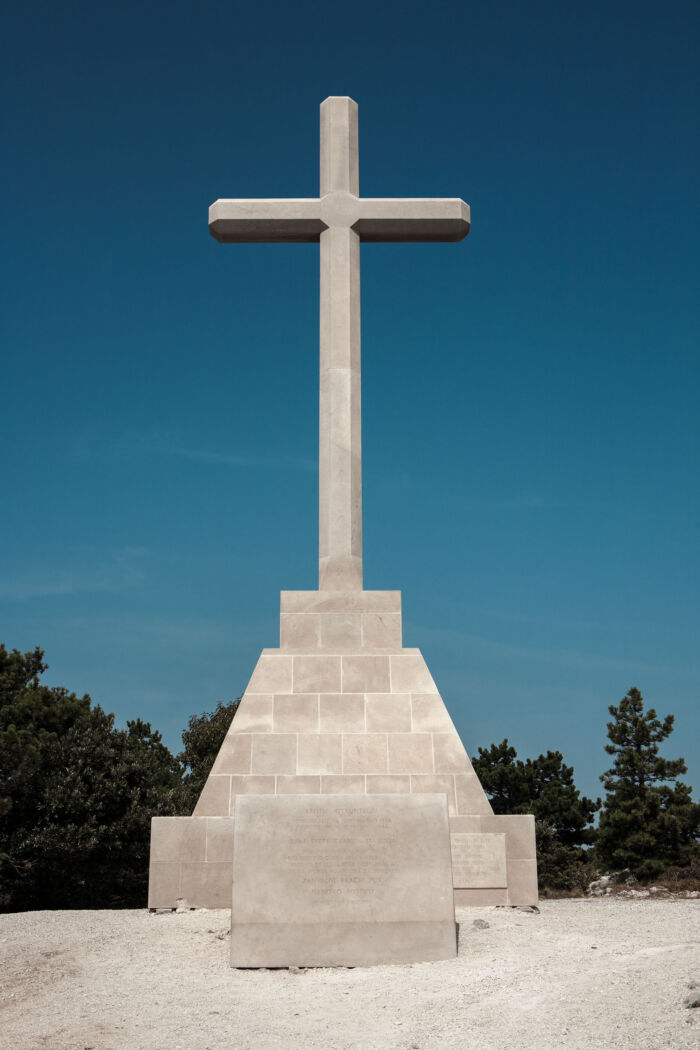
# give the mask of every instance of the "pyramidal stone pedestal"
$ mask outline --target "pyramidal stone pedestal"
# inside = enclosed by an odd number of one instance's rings
[[[286,591],[281,594],[281,647],[263,650],[192,817],[153,818],[148,907],[231,907],[234,819],[237,798],[242,795],[369,795],[442,793],[448,798],[455,905],[532,905],[538,900],[533,816],[495,816],[419,649],[402,647],[400,591]]]

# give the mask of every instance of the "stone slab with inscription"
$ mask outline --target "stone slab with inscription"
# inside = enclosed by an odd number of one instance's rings
[[[240,796],[235,809],[231,946],[231,964],[236,967],[348,966],[433,961],[457,956],[447,798],[438,794],[357,796],[339,795]]]
[[[507,887],[506,850],[505,833],[452,833],[451,838],[453,877],[454,886],[476,889],[503,888]]]

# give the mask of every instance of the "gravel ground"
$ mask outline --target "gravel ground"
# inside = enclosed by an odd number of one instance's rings
[[[228,964],[228,912],[220,911],[151,914],[146,911],[33,912],[0,916],[0,1046],[5,1050],[210,1050],[472,1050],[698,1050],[700,1046],[700,1008],[687,1008],[685,1000],[700,995],[700,902],[688,900],[595,900],[544,901],[538,914],[503,908],[459,909],[460,947],[458,959],[436,963],[351,969],[275,970],[232,970]]]

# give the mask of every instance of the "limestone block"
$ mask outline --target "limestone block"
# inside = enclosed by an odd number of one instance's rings
[[[320,794],[320,787],[321,779],[319,775],[291,776],[284,776],[276,777],[276,791],[278,795]]]
[[[361,774],[345,774],[343,775],[321,775],[321,794],[365,794],[365,776]]]
[[[387,734],[347,734],[342,737],[343,755],[343,773],[369,773],[388,772],[387,741]]]
[[[453,730],[449,733],[434,733],[433,740],[435,767],[435,771],[442,773],[473,773],[472,767],[465,750],[457,733]]]
[[[455,887],[475,889],[499,888],[506,889],[507,885],[505,834],[463,833],[451,833],[453,882]]]
[[[317,693],[294,693],[292,694],[275,694],[273,701],[273,728],[275,733],[319,733],[319,698]]]
[[[365,700],[364,693],[334,693],[320,694],[320,732],[325,733],[360,733],[366,730],[365,716]]]
[[[443,700],[436,692],[427,694],[415,693],[411,695],[412,709],[412,727],[414,731],[421,732],[444,733],[456,732]]]
[[[235,775],[231,777],[231,811],[233,816],[235,796],[242,794],[275,794],[275,775],[263,775],[237,776]]]
[[[164,908],[173,908],[177,906],[177,902],[180,897],[180,873],[181,867],[179,863],[161,863],[154,860],[152,851],[149,869],[148,904],[149,909]]]
[[[470,907],[505,906],[509,903],[508,898],[508,893],[507,889],[491,888],[484,889],[454,888],[454,901],[456,907]]]
[[[392,655],[390,659],[391,663],[391,691],[399,693],[437,693],[437,688],[420,653],[410,654]]]
[[[366,716],[367,732],[410,732],[412,727],[411,718],[411,698],[409,694],[371,693],[366,696]]]
[[[457,810],[460,815],[478,814],[491,815],[492,809],[487,797],[477,777],[473,772],[468,774],[455,774],[455,781],[457,800]]]
[[[296,734],[252,734],[252,774],[296,774],[297,738]]]
[[[283,614],[281,618],[280,631],[280,647],[283,649],[314,650],[319,648],[321,643],[321,622],[319,616],[306,614]]]
[[[447,774],[426,774],[424,775],[414,775],[410,777],[412,793],[441,793],[447,796],[451,828],[453,815],[456,814],[456,796],[454,780],[454,776]]]
[[[368,612],[361,615],[361,643],[364,648],[377,648],[400,649],[402,644],[402,637],[401,614],[397,613]]]
[[[319,589],[333,591],[362,590],[361,449],[359,266],[359,237],[348,227],[324,230],[320,239],[320,318],[319,451]]]
[[[193,813],[194,817],[219,816],[228,816],[230,813],[231,777],[227,775],[210,774],[205,784]]]
[[[342,774],[342,738],[340,734],[315,735],[300,735],[298,742],[297,772],[301,774]]]
[[[292,691],[296,693],[341,693],[341,656],[319,655],[317,656],[294,656],[294,686]]]
[[[529,860],[507,860],[508,904],[525,906],[537,904],[538,899],[537,868],[535,859]]]
[[[234,823],[233,818],[223,817],[212,817],[204,819],[206,836],[205,863],[223,863],[231,865],[233,853],[233,831]]]
[[[483,817],[479,815],[472,815],[468,816],[460,815],[450,815],[450,827],[451,833],[461,832],[466,833],[476,833],[481,830]],[[490,830],[504,830],[501,828],[493,828]],[[506,846],[508,841],[506,837]]]
[[[342,657],[342,691],[352,693],[362,692],[367,693],[385,693],[391,691],[390,677],[389,656],[373,655],[350,655]]]
[[[327,614],[320,617],[321,631],[321,637],[320,644],[323,649],[332,649],[336,648],[343,649],[350,648],[359,649],[362,644],[362,614],[355,612],[345,612],[347,613]]]
[[[292,656],[271,655],[263,654],[260,658],[245,693],[259,693],[268,694],[292,692],[292,674],[293,660]]]
[[[180,863],[183,858],[190,861],[204,861],[206,846],[206,821],[195,820],[191,817],[153,817],[151,821],[151,859],[161,863],[165,862]]]
[[[281,614],[321,614],[354,612],[401,613],[401,591],[373,591],[369,590],[329,591],[281,591]]]
[[[388,738],[388,750],[389,772],[415,774],[434,772],[432,734],[408,733],[389,733]]]
[[[366,776],[366,790],[368,794],[403,794],[410,793],[411,787],[411,779],[409,775],[390,775],[374,774]]]
[[[356,590],[340,591],[335,589],[310,592],[281,592],[281,650],[310,654],[316,652],[361,652],[365,650],[401,650],[401,592],[377,592]],[[350,569],[351,575],[356,576],[359,567],[353,564]],[[336,570],[339,561],[335,557]]]
[[[232,873],[232,859],[225,863],[182,863],[181,870],[180,896],[187,906],[194,908],[204,907],[213,908],[225,908],[230,900]]]
[[[228,733],[224,740],[211,770],[212,774],[246,774],[251,772],[251,734],[237,733]]]
[[[505,832],[507,855],[509,860],[534,860],[536,852],[534,815],[529,814],[521,815],[497,815],[485,816],[481,818],[481,829],[485,832]]]
[[[235,826],[231,943],[232,966],[349,966],[425,961],[457,955],[447,811],[444,800],[435,795],[329,795],[269,798],[249,796],[240,800]]]
[[[241,700],[231,729],[235,733],[271,732],[273,727],[273,694],[245,694]]]

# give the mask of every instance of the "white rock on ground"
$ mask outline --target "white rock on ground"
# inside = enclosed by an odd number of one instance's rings
[[[700,905],[697,901],[596,899],[542,902],[540,914],[498,908],[458,910],[461,932],[459,959],[439,963],[352,969],[237,971],[228,966],[228,913],[224,911],[154,914],[143,911],[38,912],[0,915],[0,1045],[12,1050],[333,1050],[617,1050],[695,1050],[700,1046],[700,1009],[688,1007],[689,989],[700,980]],[[488,929],[473,925],[477,918],[488,922]]]

